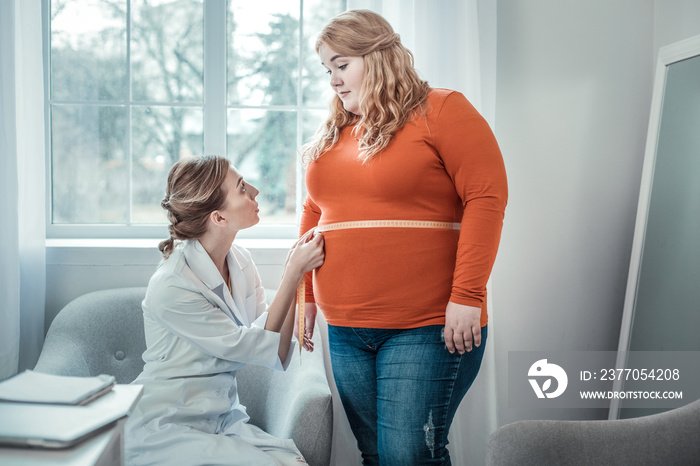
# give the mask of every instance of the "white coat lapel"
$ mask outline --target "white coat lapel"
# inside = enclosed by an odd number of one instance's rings
[[[242,261],[232,249],[228,254],[227,259],[229,267],[229,271],[231,278],[231,282],[234,306],[238,310],[246,326],[250,326],[249,314],[246,308],[247,284],[245,277],[244,268],[248,266],[248,262]]]
[[[197,240],[188,240],[184,246],[183,253],[188,266],[194,275],[189,277],[197,286],[206,298],[217,306],[226,314],[239,325],[249,326],[250,322],[246,315],[244,307],[238,307],[232,298],[221,275],[206,251]],[[237,289],[244,292],[245,286],[245,281],[243,278],[243,288],[237,288],[233,283],[235,275],[242,274],[238,266],[231,267],[231,251],[227,258],[232,279],[232,287],[235,294]]]

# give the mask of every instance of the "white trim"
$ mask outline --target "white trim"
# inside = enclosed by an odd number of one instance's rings
[[[49,227],[50,234],[46,238],[55,239],[104,239],[109,240],[149,238],[165,238],[169,236],[166,224],[148,224],[140,225],[110,224],[69,224],[65,225],[57,224]],[[294,224],[262,224],[239,232],[239,238],[280,239],[290,239],[298,237],[298,226]]]
[[[50,71],[51,67],[50,39],[51,35],[50,6],[50,0],[41,0],[42,20],[42,48],[44,96],[44,124],[45,146],[44,150],[45,156],[45,184],[46,188],[44,196],[45,200],[44,209],[44,214],[46,230],[46,237],[50,236],[50,230],[52,218],[52,203],[53,179],[52,174],[53,170],[51,154],[52,142],[51,132],[50,101],[51,77]]]
[[[127,0],[126,7],[126,85],[127,90],[126,99],[126,116],[127,120],[126,131],[126,151],[127,177],[126,204],[125,209],[128,214],[128,220],[131,221],[133,214],[133,185],[132,181],[133,175],[133,127],[132,123],[133,114],[132,107],[133,95],[131,82],[132,80],[131,37],[132,25],[132,15],[131,2]],[[49,224],[52,228],[46,232],[48,237],[48,231],[53,231],[53,220]],[[53,200],[50,207],[53,211]]]
[[[227,13],[225,0],[210,0],[204,3],[204,83],[204,128],[208,129],[203,132],[205,154],[226,156],[226,123],[227,112],[226,105],[226,87],[227,41],[222,41],[221,37],[226,37],[226,29]]]
[[[664,47],[659,50],[654,83],[646,145],[635,228],[623,312],[616,365],[617,368],[625,368],[629,349],[631,329],[634,318],[635,301],[641,266],[647,222],[651,196],[656,157],[667,72],[669,65],[700,55],[700,35]],[[608,419],[618,419],[621,404],[619,399],[612,399],[610,405]],[[623,381],[615,380],[613,384],[613,391],[622,390]]]

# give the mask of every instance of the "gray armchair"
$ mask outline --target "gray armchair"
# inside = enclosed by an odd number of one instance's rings
[[[486,466],[608,465],[650,465],[679,466],[700,465],[700,399],[685,406],[669,411],[644,417],[618,420],[577,421],[527,420],[505,425],[496,430],[490,437],[487,453]]]
[[[92,292],[75,299],[62,309],[51,324],[39,359],[34,370],[41,372],[61,375],[90,376],[108,374],[114,375],[118,383],[131,383],[143,369],[142,353],[146,349],[141,306],[146,288],[123,288]],[[280,438],[292,438],[310,465],[328,465],[330,460],[333,418],[331,395],[324,369],[322,342],[318,331],[314,338],[315,352],[304,354],[301,366],[296,353],[286,373],[256,366],[247,366],[239,372],[237,377],[240,400],[246,407],[252,423]]]

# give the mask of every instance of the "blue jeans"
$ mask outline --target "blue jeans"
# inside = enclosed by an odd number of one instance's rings
[[[486,341],[487,327],[482,327],[482,344],[465,354],[450,354],[444,343],[443,326],[430,326],[404,330],[341,327],[328,325],[329,347],[334,377],[340,397],[366,466],[451,464],[447,447],[449,430],[457,408],[479,371]]]

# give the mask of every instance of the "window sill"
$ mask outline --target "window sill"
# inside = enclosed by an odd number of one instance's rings
[[[144,238],[140,239],[130,238],[113,239],[101,238],[55,238],[46,240],[46,248],[143,248],[157,248],[161,238]],[[289,249],[294,243],[295,239],[268,239],[243,238],[235,240],[235,244],[239,245],[247,249]]]
[[[87,239],[65,238],[46,239],[46,257],[47,265],[152,265],[159,263],[162,257],[158,249],[158,244],[162,239],[151,238],[135,239],[111,239],[95,238]],[[283,263],[287,252],[294,243],[295,239],[268,239],[240,238],[234,243],[250,251],[256,264],[274,264]]]

